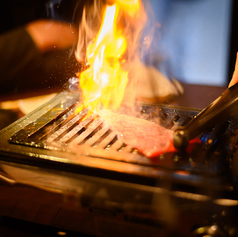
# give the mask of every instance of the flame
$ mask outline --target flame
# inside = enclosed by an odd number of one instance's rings
[[[140,13],[141,6],[141,2],[138,0],[118,0],[116,1],[117,3],[120,7],[120,8],[126,12],[127,12],[127,14],[131,17],[139,16],[141,12]]]
[[[79,85],[82,91],[83,97],[83,103],[76,109],[76,113],[80,112],[82,109],[87,108],[91,111],[94,111],[98,109],[109,109],[114,111],[120,107],[128,81],[128,71],[122,68],[123,58],[126,52],[128,43],[127,43],[125,34],[123,36],[123,28],[118,24],[119,20],[120,11],[126,11],[130,17],[135,17],[137,14],[140,7],[140,0],[114,0],[112,5],[107,5],[104,12],[101,26],[97,35],[93,41],[91,41],[87,48],[86,56],[89,67],[85,71],[78,73],[79,81]]]

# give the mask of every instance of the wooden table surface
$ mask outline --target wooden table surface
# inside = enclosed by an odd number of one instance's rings
[[[224,86],[222,87],[215,86],[201,85],[183,84],[184,92],[184,94],[178,97],[172,104],[185,107],[198,109],[202,109],[206,107],[224,92],[224,91],[228,88]]]

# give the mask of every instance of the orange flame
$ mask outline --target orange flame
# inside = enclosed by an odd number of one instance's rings
[[[127,48],[126,37],[122,35],[123,30],[118,26],[118,16],[120,10],[126,11],[130,17],[136,16],[137,13],[140,6],[140,0],[131,0],[127,1],[123,0],[117,0],[114,4],[106,7],[100,29],[96,37],[89,45],[86,52],[87,61],[90,67],[84,71],[78,74],[79,78],[79,85],[83,93],[83,104],[76,109],[76,113],[80,112],[83,108],[87,108],[91,111],[98,109],[109,109],[114,110],[118,109],[123,99],[124,94],[128,81],[128,72],[122,68],[121,64],[123,55]]]

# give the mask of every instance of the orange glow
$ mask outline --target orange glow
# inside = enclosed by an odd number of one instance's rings
[[[115,110],[119,108],[124,96],[124,94],[128,81],[128,72],[121,67],[123,59],[122,58],[127,49],[126,36],[123,35],[123,29],[121,29],[118,23],[119,10],[129,11],[128,15],[133,16],[137,12],[140,5],[139,0],[131,0],[127,1],[123,0],[115,0],[113,5],[107,5],[105,10],[100,29],[96,37],[89,45],[86,52],[87,61],[90,67],[84,71],[79,73],[79,85],[83,93],[83,98],[82,105],[76,109],[76,113],[80,112],[83,108],[88,108],[92,112],[98,109],[106,109]]]

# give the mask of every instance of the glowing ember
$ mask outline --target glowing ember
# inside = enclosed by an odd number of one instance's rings
[[[115,4],[106,7],[100,29],[95,39],[87,47],[86,55],[89,66],[86,70],[78,74],[80,86],[83,94],[83,98],[82,105],[76,109],[76,113],[80,112],[83,108],[87,108],[91,111],[99,109],[105,109],[116,110],[120,105],[123,99],[125,90],[128,82],[128,71],[122,68],[123,56],[127,49],[127,44],[126,37],[123,33],[123,28],[120,27],[118,18],[122,10],[127,12],[130,17],[137,17],[138,11],[141,5],[140,0],[131,0],[129,1],[117,0],[112,2]]]

